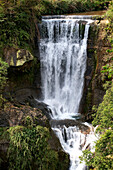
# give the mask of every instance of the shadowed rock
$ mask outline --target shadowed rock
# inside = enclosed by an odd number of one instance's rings
[[[31,99],[29,98],[28,100],[29,104],[31,107],[40,109],[45,116],[46,114],[46,116],[48,119],[49,121],[51,118],[50,113],[51,115],[51,110],[48,106],[48,105],[35,99]]]
[[[78,128],[82,133],[87,134],[90,132],[90,128],[82,123],[81,121],[72,120],[68,119],[64,119],[66,120],[51,120],[50,123],[51,127],[55,128],[53,127],[59,127],[60,126],[61,127],[66,126],[67,127],[74,126],[78,127]]]
[[[5,49],[4,51],[6,52],[4,52],[6,57],[6,61],[9,65],[10,66],[21,66],[27,62],[33,60],[34,58],[34,56],[27,50],[23,49],[17,50],[13,48],[9,49]]]

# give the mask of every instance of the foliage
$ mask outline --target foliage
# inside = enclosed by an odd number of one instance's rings
[[[105,130],[111,128],[113,131],[113,125],[112,121],[113,115],[113,85],[112,83],[112,87],[107,90],[105,95],[103,99],[103,102],[100,104],[96,113],[95,116],[93,123],[94,126],[99,125],[98,129],[101,133],[101,131],[107,131]]]
[[[0,140],[4,139],[2,140],[6,139],[4,140],[8,139],[8,134],[7,129],[9,128],[5,127],[0,127]]]
[[[49,132],[47,128],[46,127],[36,126],[37,127],[30,126],[26,127],[20,126],[15,126],[17,127],[12,127],[8,130],[10,138],[10,143],[8,151],[8,156],[10,165],[8,169],[15,170],[35,169],[37,168],[41,170],[48,169],[53,169],[53,170],[57,167],[55,167],[58,157],[57,153],[56,152],[51,150],[48,144],[49,134]]]
[[[104,169],[109,170],[107,169],[112,170],[113,168],[113,121],[112,123],[113,119],[113,85],[112,83],[112,87],[108,89],[104,97],[103,101],[99,106],[96,113],[95,112],[95,117],[93,121],[93,125],[95,126],[98,125],[97,131],[100,133],[99,141],[98,139],[95,146],[95,151],[93,154],[92,152],[87,150],[83,152],[83,156],[81,157],[81,161],[83,161],[83,159],[86,163],[86,165],[94,167],[98,170],[102,170]]]
[[[113,65],[111,64],[105,64],[107,65],[103,66],[103,70],[101,70],[101,74],[102,73],[105,75],[103,76],[107,76],[109,80],[110,79],[113,77]]]
[[[95,151],[93,154],[91,151],[87,150],[83,152],[83,156],[80,158],[82,162],[84,160],[88,166],[95,168],[98,170],[104,170],[102,169],[108,170],[112,170],[113,168],[113,80],[113,64],[112,60],[113,60],[112,54],[113,48],[109,49],[106,51],[111,54],[111,55],[109,63],[104,66],[103,65],[103,70],[101,71],[104,75],[108,81],[105,83],[105,87],[107,84],[107,88],[106,93],[104,96],[103,101],[99,106],[96,111],[93,122],[92,122],[94,126],[98,125],[97,130],[98,133],[100,133],[100,137],[99,138],[96,142],[95,147]],[[110,44],[111,42],[111,47],[113,47],[113,39],[112,41],[113,35],[113,4],[112,2],[106,16],[109,20],[108,28],[106,29],[109,36]]]
[[[105,80],[103,81],[107,80],[107,84],[106,82],[104,86],[106,86],[108,83],[108,88],[110,83],[111,85],[111,81],[113,76],[113,2],[111,2],[109,8],[109,9],[106,14],[106,16],[109,21],[108,26],[107,24],[106,32],[108,41],[111,45],[111,46],[110,48],[106,50],[107,54],[109,57],[106,59],[107,63],[104,67],[103,65],[102,71],[101,69],[102,80]]]
[[[109,8],[109,9],[106,14],[106,15],[110,22],[110,26],[112,24],[113,26],[113,2],[111,2]]]
[[[81,157],[81,161],[85,161],[87,166],[94,167],[97,169],[95,170],[112,170],[113,168],[113,139],[112,141],[113,137],[113,131],[109,129],[110,130],[106,130],[106,132],[100,136],[100,138],[96,143],[95,149],[95,153],[91,153],[93,152],[87,150],[83,151],[83,156]]]
[[[6,127],[0,127],[0,140],[4,141],[8,143],[9,142],[8,150],[7,155],[7,159],[6,157],[2,157],[2,154],[0,154],[0,163],[6,163],[7,160],[9,165],[8,169],[15,170],[27,170],[25,169],[32,170],[37,169],[42,170],[46,170],[44,169],[51,170],[57,170],[62,169],[60,170],[67,169],[67,168],[69,161],[68,155],[61,151],[52,150],[49,145],[50,133],[48,128],[37,125],[33,122],[32,116],[28,116],[23,119],[25,127],[24,126]]]
[[[2,95],[2,92],[6,84],[7,77],[5,76],[7,76],[7,72],[8,64],[6,62],[2,61],[1,57],[0,60],[0,105],[1,107],[4,101],[4,99]]]
[[[44,5],[46,10],[42,12],[44,13],[41,14],[63,14],[70,13],[83,12],[96,10],[100,10],[104,9],[108,6],[108,2],[109,4],[110,0],[100,0],[102,1],[96,0],[97,1],[93,0],[84,0],[86,1],[82,0],[43,0]]]
[[[0,89],[1,91],[4,87],[6,83],[7,77],[6,79],[8,65],[6,62],[2,61],[1,57],[0,60]]]
[[[62,14],[87,11],[96,10],[94,9],[99,10],[102,5],[103,4],[104,4],[103,9],[106,5],[106,2],[110,2],[107,0],[100,0],[102,1],[94,0],[85,0],[87,1],[79,0],[58,0],[54,1],[50,0],[6,0],[0,0],[0,46],[0,50],[3,54],[3,49],[7,47],[22,48],[30,50],[34,47],[36,32],[39,39],[39,33],[37,24],[39,19],[41,15],[48,14]]]
[[[39,1],[33,0],[16,0],[18,1],[9,0],[6,2],[5,0],[1,0],[0,3],[0,36],[0,47],[1,51],[3,48],[10,47],[14,46],[12,47],[18,48],[18,47],[26,49],[31,49],[32,46],[33,48],[34,42],[35,32],[35,28],[36,16],[34,6],[38,4]],[[37,12],[38,14],[38,11]]]

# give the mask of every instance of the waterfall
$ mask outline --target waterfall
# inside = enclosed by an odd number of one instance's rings
[[[41,72],[42,90],[43,98],[43,102],[49,105],[52,111],[51,113],[51,119],[58,120],[62,120],[66,119],[71,120],[76,120],[80,115],[78,112],[80,102],[82,97],[84,82],[84,75],[86,70],[87,52],[87,45],[88,33],[91,21],[90,17],[68,16],[57,16],[49,17],[45,16],[42,20],[42,23],[39,25],[41,37],[40,42],[40,52]],[[74,126],[66,127],[65,125],[61,126],[52,127],[52,128],[58,137],[65,152],[67,152],[70,156],[70,170],[81,170],[85,168],[84,163],[80,164],[79,156],[82,154],[82,150],[84,150],[89,143],[91,137],[93,132],[92,133],[92,129],[89,134],[82,134],[80,128]]]

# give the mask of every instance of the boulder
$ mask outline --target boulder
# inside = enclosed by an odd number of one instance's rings
[[[67,128],[71,126],[74,126],[72,127],[76,126],[81,132],[82,133],[87,134],[91,131],[90,130],[89,126],[88,126],[84,124],[83,123],[83,122],[76,120],[78,121],[74,120],[67,119],[63,120],[50,120],[50,123],[51,127],[56,128],[54,127],[59,127],[60,126],[61,127],[66,126]]]
[[[18,67],[23,65],[27,62],[31,61],[35,58],[34,57],[28,50],[22,49],[16,50],[18,49],[11,48],[9,49],[5,49],[4,52],[4,56],[5,54],[6,61],[9,65],[10,66],[14,66]]]
[[[48,106],[48,105],[42,102],[38,101],[38,100],[33,98],[29,98],[28,100],[29,104],[31,107],[40,109],[45,116],[46,114],[46,116],[48,119],[49,121],[51,118],[50,113],[51,115],[51,110]]]
[[[46,127],[50,127],[49,124],[47,117],[43,114],[41,110],[36,108],[33,108],[27,105],[22,105],[19,103],[15,101],[14,103],[6,103],[6,105],[7,109],[0,109],[0,127],[10,127],[19,125],[23,125],[23,127],[25,123],[24,121],[26,117],[30,117],[35,124],[40,125]]]

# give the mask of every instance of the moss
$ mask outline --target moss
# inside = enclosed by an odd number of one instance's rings
[[[99,29],[98,25],[96,25],[95,23],[91,25],[89,29],[89,39],[92,39],[93,42],[97,41],[97,40]]]
[[[106,17],[104,15],[100,16],[101,15],[96,15],[91,18],[94,20],[99,20],[100,21],[104,19]]]
[[[11,91],[17,89],[18,86],[20,89],[26,87],[26,86],[29,87],[33,86],[33,85],[35,78],[36,73],[39,73],[40,71],[40,63],[38,63],[37,58],[33,58],[35,59],[32,61],[30,61],[24,64],[23,66],[19,67],[9,67],[8,70],[8,74],[9,88],[11,88]]]
[[[58,158],[57,169],[55,170],[60,170],[58,169],[63,170],[65,170],[63,169],[68,170],[69,168],[69,155],[63,152],[64,151],[59,151],[58,154]]]
[[[85,24],[80,23],[79,26],[79,34],[81,39],[85,38],[84,37],[85,25]]]
[[[8,127],[0,127],[0,140],[7,140],[8,139],[8,135],[7,131]]]
[[[30,52],[26,50],[27,51],[23,50],[18,50],[17,53],[17,59],[16,66],[21,66],[26,62],[34,59],[34,57]],[[14,66],[14,65],[13,64],[13,66]]]
[[[25,118],[26,122],[26,127],[22,126],[18,126],[7,128],[0,128],[0,133],[2,137],[3,135],[6,131],[9,137],[9,145],[7,155],[6,153],[4,158],[3,154],[4,156],[4,153],[0,153],[0,160],[3,162],[1,163],[4,167],[5,163],[8,167],[8,161],[9,163],[9,169],[13,170],[13,169],[17,170],[21,169],[23,170],[27,168],[28,169],[36,169],[36,168],[44,170],[45,169],[51,170],[68,169],[69,162],[69,158],[68,155],[61,151],[56,151],[51,149],[48,143],[48,139],[50,138],[50,134],[49,129],[45,127],[32,125],[31,120],[33,118],[29,118],[28,116]],[[6,155],[8,156],[8,160],[7,161]],[[6,137],[5,135],[4,138]],[[14,158],[15,156],[15,160]]]

